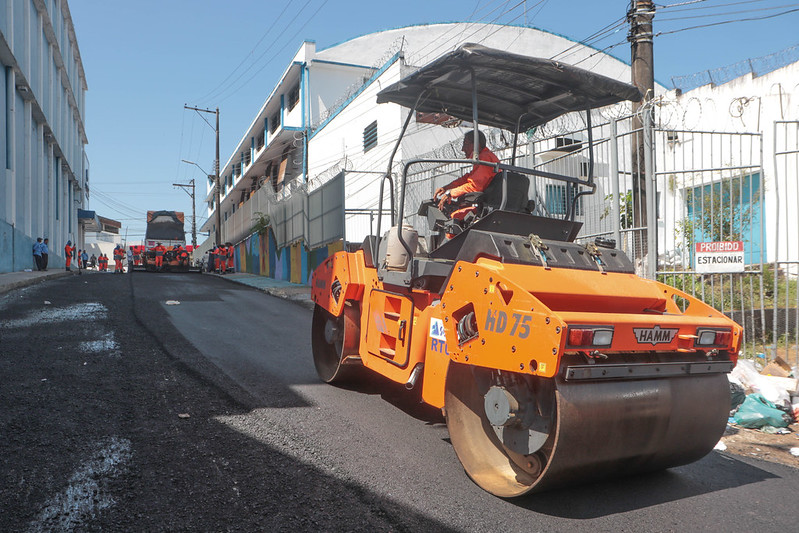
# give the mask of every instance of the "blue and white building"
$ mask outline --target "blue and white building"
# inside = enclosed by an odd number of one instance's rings
[[[0,273],[33,267],[31,248],[37,237],[49,237],[51,266],[64,265],[63,248],[68,239],[82,249],[84,231],[98,229],[94,212],[84,210],[89,198],[89,163],[84,149],[88,142],[84,124],[87,84],[75,31],[66,0],[0,0],[0,103],[3,107],[0,113]]]

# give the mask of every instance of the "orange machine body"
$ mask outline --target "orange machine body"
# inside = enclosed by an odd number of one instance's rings
[[[503,263],[488,258],[456,263],[442,294],[385,284],[379,280],[377,268],[366,266],[363,249],[353,253],[339,252],[327,259],[314,273],[312,293],[314,302],[335,316],[340,316],[348,306],[358,308],[358,341],[350,340],[351,355],[359,357],[363,365],[395,382],[407,384],[415,367],[423,363],[422,399],[433,406],[443,407],[446,376],[450,361],[488,368],[553,378],[560,372],[562,356],[569,353],[590,355],[597,349],[570,345],[569,330],[584,327],[612,330],[612,341],[601,348],[601,356],[613,360],[614,354],[662,354],[661,362],[668,362],[671,355],[696,352],[726,351],[733,362],[737,360],[742,328],[717,310],[685,293],[658,282],[643,279],[633,274],[583,271],[576,277],[573,270]],[[695,347],[698,330],[713,329],[731,332],[725,345],[708,348]],[[476,329],[467,341],[459,338],[458,325],[468,313],[474,313]]]

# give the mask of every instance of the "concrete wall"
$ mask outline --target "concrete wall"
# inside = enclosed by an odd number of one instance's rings
[[[265,276],[301,284],[308,283],[310,276],[314,269],[333,253],[343,250],[343,242],[339,241],[314,250],[308,250],[303,244],[295,244],[282,249],[277,248],[273,234],[269,231],[265,234],[253,234],[236,246],[235,255],[236,271]]]

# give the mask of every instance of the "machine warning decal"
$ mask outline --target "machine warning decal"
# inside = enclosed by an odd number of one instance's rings
[[[443,320],[436,318],[431,318],[429,334],[430,340],[430,350],[449,355],[447,347],[444,325]]]
[[[440,340],[446,342],[446,338],[445,333],[443,320],[436,318],[431,318],[429,336],[434,339]]]
[[[654,345],[659,344],[666,344],[671,342],[679,331],[678,328],[662,328],[657,325],[651,328],[633,328],[633,331],[639,344],[650,344]]]

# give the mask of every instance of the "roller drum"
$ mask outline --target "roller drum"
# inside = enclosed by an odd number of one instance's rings
[[[536,453],[525,455],[516,453],[502,443],[485,413],[484,398],[469,366],[451,365],[446,396],[447,421],[453,446],[468,475],[485,490],[502,497],[510,497],[595,480],[663,469],[696,461],[711,451],[724,432],[729,411],[729,388],[725,374],[709,374],[671,378],[569,383],[557,381],[553,390],[554,397],[551,430],[547,441]]]

